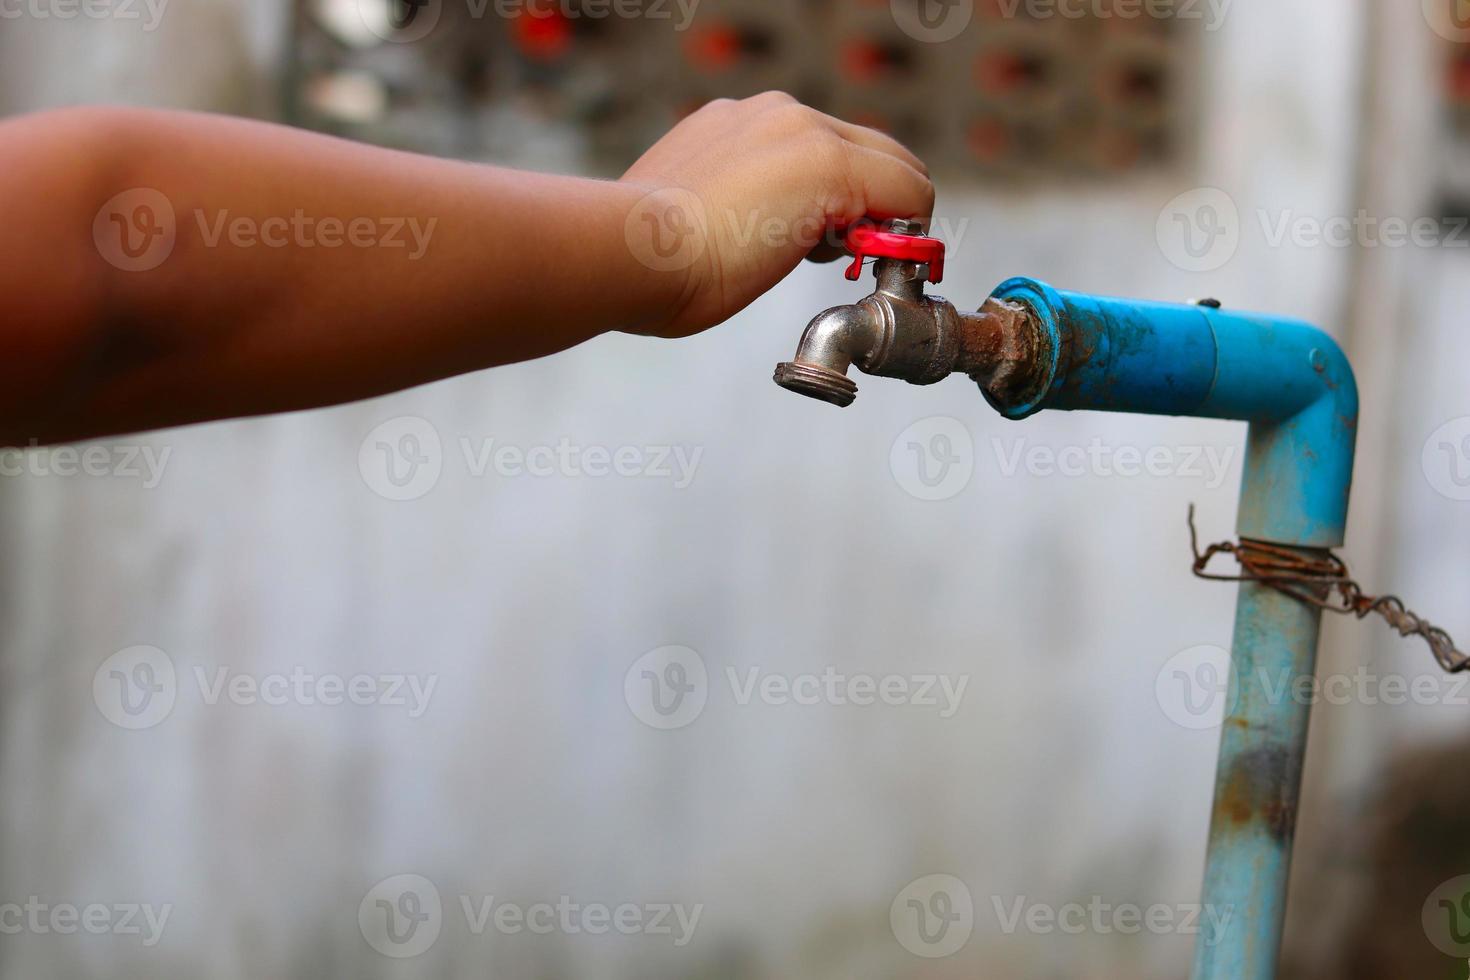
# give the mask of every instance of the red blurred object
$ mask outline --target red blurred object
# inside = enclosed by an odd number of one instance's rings
[[[976,65],[976,78],[982,90],[992,94],[1002,94],[1011,92],[1035,80],[1038,68],[1032,60],[1017,54],[1000,53],[982,57]]]
[[[974,124],[969,131],[969,144],[972,151],[980,160],[989,162],[1001,158],[1008,150],[1011,141],[1009,131],[1003,123],[997,120],[984,120]]]
[[[1450,65],[1449,87],[1452,95],[1457,101],[1470,102],[1470,55],[1460,53]]]
[[[738,63],[744,51],[744,43],[739,31],[730,25],[716,25],[698,32],[687,41],[685,47],[687,57],[698,67],[710,72],[727,71]]]
[[[874,81],[884,74],[889,65],[887,54],[882,47],[870,41],[858,39],[847,43],[843,48],[841,59],[842,72],[848,78],[855,81],[867,83]]]
[[[555,10],[534,11],[526,8],[517,14],[514,21],[514,31],[516,42],[522,53],[535,60],[550,61],[563,57],[570,50],[572,39],[572,23],[563,11]]]
[[[941,240],[927,237],[883,231],[867,225],[859,225],[850,229],[846,236],[846,248],[855,256],[854,261],[846,273],[846,278],[855,282],[860,278],[865,258],[870,257],[895,259],[926,264],[929,270],[928,281],[936,285],[943,280],[946,246]]]

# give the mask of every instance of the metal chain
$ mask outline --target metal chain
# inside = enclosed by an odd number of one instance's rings
[[[1255,581],[1300,601],[1338,614],[1351,615],[1361,620],[1376,612],[1403,637],[1420,636],[1427,642],[1440,666],[1450,674],[1470,670],[1470,657],[1456,649],[1454,641],[1444,630],[1429,623],[1407,609],[1402,600],[1392,595],[1376,597],[1366,595],[1359,584],[1351,578],[1346,563],[1328,550],[1314,556],[1297,550],[1250,539],[1213,544],[1200,551],[1194,518],[1195,508],[1191,504],[1188,514],[1191,546],[1194,556],[1193,572],[1198,578],[1217,581]],[[1209,573],[1206,566],[1219,554],[1233,555],[1241,567],[1242,574],[1233,576]]]

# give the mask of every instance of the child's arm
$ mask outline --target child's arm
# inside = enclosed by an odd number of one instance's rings
[[[561,350],[613,329],[681,337],[722,322],[781,280],[810,252],[826,229],[865,217],[929,217],[934,191],[920,161],[893,140],[802,107],[782,94],[710,105],[678,125],[617,182],[523,173],[379,149],[285,128],[207,115],[84,108],[17,118],[0,125],[0,278],[6,314],[0,318],[0,444],[54,441],[343,402]]]

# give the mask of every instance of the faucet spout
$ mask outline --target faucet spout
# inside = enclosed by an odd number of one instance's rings
[[[843,407],[850,405],[856,398],[858,387],[846,374],[850,365],[875,350],[882,341],[882,321],[872,304],[865,301],[858,304],[831,308],[816,316],[804,331],[794,360],[777,365],[774,377],[777,384],[786,389]]]

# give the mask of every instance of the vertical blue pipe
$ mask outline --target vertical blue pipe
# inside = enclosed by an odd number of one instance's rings
[[[1343,543],[1354,455],[1358,401],[1352,369],[1334,341],[1316,328],[1297,321],[1197,306],[1159,304],[1062,292],[1032,279],[1014,279],[997,288],[994,297],[1028,306],[1043,331],[1049,350],[1049,382],[1026,404],[996,405],[1008,417],[1021,418],[1045,409],[1095,410],[1234,419],[1250,422],[1237,531],[1240,536],[1298,549],[1310,556]],[[1202,901],[1228,923],[1220,936],[1202,933],[1196,948],[1193,980],[1269,980],[1276,975],[1310,707],[1309,699],[1293,697],[1298,681],[1314,674],[1321,611],[1258,584],[1240,586],[1232,652],[1230,711],[1222,731]]]
[[[1274,978],[1284,922],[1288,882],[1311,701],[1293,696],[1295,679],[1314,675],[1321,611],[1264,586],[1242,582],[1238,599],[1232,653],[1230,712],[1223,724],[1202,896],[1206,921],[1226,921],[1222,935],[1199,934],[1195,950],[1193,980],[1237,980]]]

